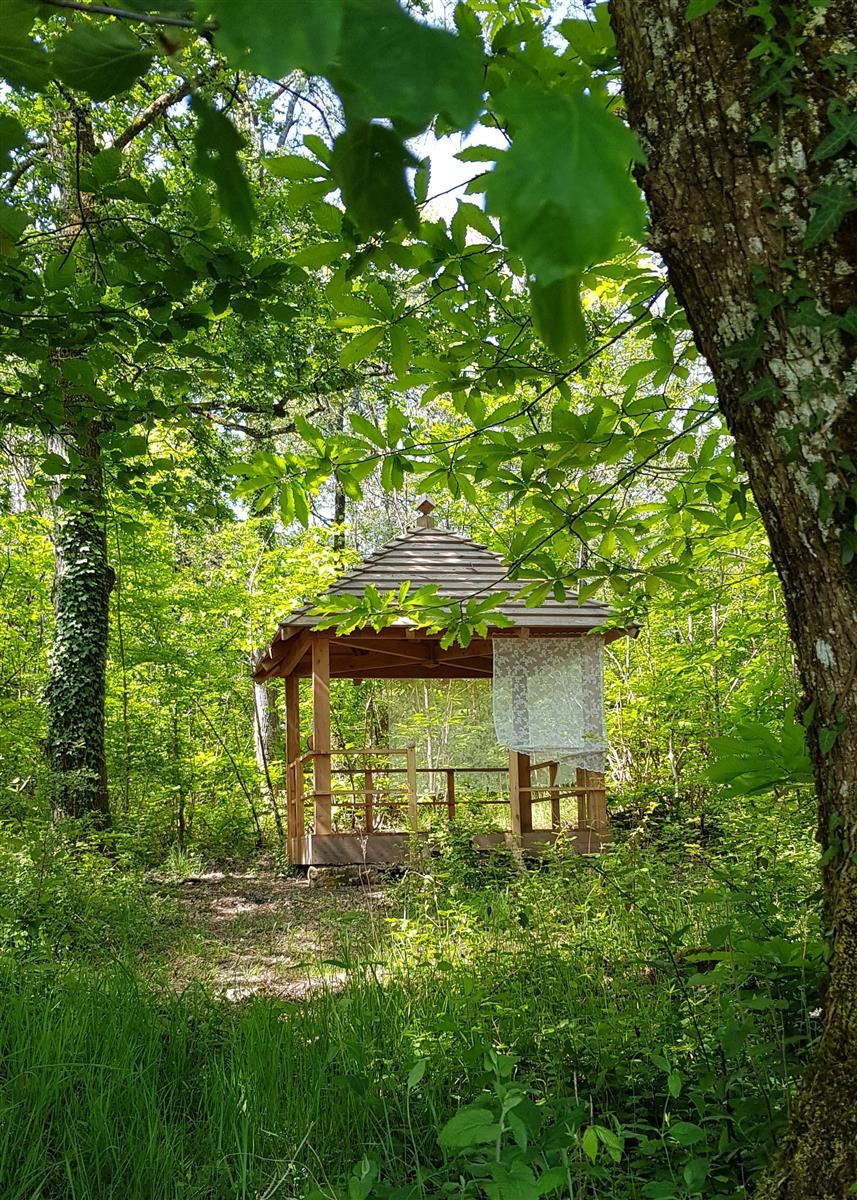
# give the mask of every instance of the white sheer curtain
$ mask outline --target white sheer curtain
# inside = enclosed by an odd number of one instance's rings
[[[603,638],[597,634],[575,637],[499,637],[493,639],[493,708],[496,736],[501,745],[567,766],[603,772],[607,747],[604,717],[603,684]]]

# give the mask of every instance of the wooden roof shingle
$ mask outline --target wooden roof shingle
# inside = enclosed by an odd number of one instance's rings
[[[510,595],[496,607],[516,626],[523,628],[565,628],[582,631],[609,623],[610,611],[606,604],[591,600],[579,603],[574,595],[561,602],[551,598],[529,607],[519,594],[529,580],[508,580],[506,566],[499,555],[469,538],[430,524],[425,516],[424,523],[392,539],[330,587],[325,595],[362,595],[367,586],[375,586],[382,594],[399,588],[404,581],[409,581],[413,589],[434,584],[440,597],[457,602],[504,592]],[[316,604],[296,611],[281,622],[281,629],[293,626],[312,628],[319,618],[313,615]],[[409,621],[403,617],[394,624],[409,625]]]

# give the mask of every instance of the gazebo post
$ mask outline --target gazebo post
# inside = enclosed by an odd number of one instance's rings
[[[314,835],[327,835],[331,833],[332,804],[330,751],[331,747],[330,714],[330,668],[329,641],[327,636],[316,634],[312,641],[313,750],[314,806]]]
[[[286,731],[287,828],[289,862],[294,862],[297,851],[296,841],[303,833],[302,774],[302,766],[296,762],[300,755],[300,731],[299,682],[297,674],[290,674],[285,679]]]
[[[517,752],[518,764],[518,783],[520,798],[520,813],[521,833],[527,833],[533,830],[532,814],[533,797],[532,790],[531,758],[528,753]]]

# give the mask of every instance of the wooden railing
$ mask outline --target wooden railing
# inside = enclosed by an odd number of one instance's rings
[[[306,828],[306,805],[311,804],[315,834],[332,833],[335,813],[351,812],[350,828],[370,834],[381,830],[420,833],[420,810],[444,810],[446,819],[452,821],[462,799],[469,808],[504,806],[510,809],[510,821],[503,826],[518,836],[533,830],[533,806],[548,801],[550,808],[550,830],[560,830],[562,800],[577,798],[577,829],[607,829],[603,775],[578,770],[574,786],[558,785],[558,763],[551,761],[531,763],[526,755],[511,753],[509,766],[418,767],[414,746],[305,752],[288,765],[290,837],[302,836]],[[461,776],[492,776],[507,782],[498,796],[462,796],[459,784]],[[420,776],[443,780],[443,787],[419,795]],[[319,778],[331,783],[321,790],[317,785]],[[545,782],[535,782],[536,774],[546,773]],[[403,766],[390,765],[396,758],[405,760]],[[337,779],[345,777],[345,784],[337,786]],[[395,786],[401,776],[403,786]]]

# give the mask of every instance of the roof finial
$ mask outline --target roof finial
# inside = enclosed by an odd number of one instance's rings
[[[417,518],[416,525],[417,529],[431,528],[435,525],[431,515],[436,506],[428,496],[423,496],[416,506],[418,511],[421,515]]]

